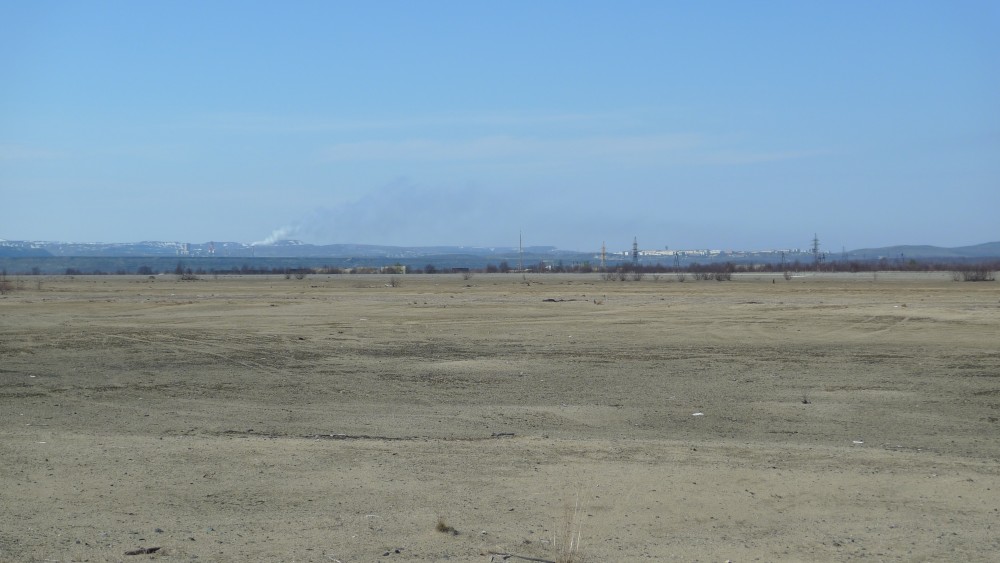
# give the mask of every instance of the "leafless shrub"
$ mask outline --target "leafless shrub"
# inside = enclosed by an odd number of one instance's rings
[[[619,267],[615,269],[603,271],[600,275],[603,281],[617,281],[621,282],[632,281],[638,282],[644,279],[647,273],[642,270],[624,267]]]
[[[995,272],[987,267],[979,266],[980,267],[969,268],[952,272],[953,281],[975,282],[986,281],[995,281]]]
[[[786,271],[783,272],[783,276],[786,281],[787,281],[791,280],[793,276],[792,276],[791,272],[786,270]]]
[[[687,275],[683,272],[678,272],[677,271],[676,276],[677,281],[682,283],[686,281],[687,277]]]
[[[387,285],[394,288],[396,287],[400,287],[402,283],[400,279],[396,276],[391,276]]]
[[[13,285],[7,278],[6,270],[2,270],[4,271],[0,271],[0,295],[5,295],[9,293],[13,290]]]
[[[187,272],[182,274],[178,277],[179,281],[195,281],[199,280],[199,276],[189,272]]]
[[[462,272],[462,279],[466,281],[470,280],[474,277],[474,273],[470,270],[467,270]]]

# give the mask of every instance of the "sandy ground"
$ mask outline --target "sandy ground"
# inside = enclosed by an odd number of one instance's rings
[[[502,561],[504,554],[555,561],[995,561],[1000,546],[1000,283],[959,283],[941,275],[847,275],[820,277],[739,276],[730,282],[678,282],[671,276],[626,283],[600,281],[597,276],[400,276],[398,288],[380,276],[224,277],[179,282],[175,277],[34,277],[0,301],[0,561]],[[125,555],[153,546],[153,554]]]

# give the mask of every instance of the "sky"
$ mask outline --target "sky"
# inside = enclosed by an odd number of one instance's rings
[[[82,242],[299,240],[316,244],[517,246],[520,233],[527,245],[551,245],[566,250],[628,249],[636,237],[642,249],[741,249],[808,248],[815,233],[828,251],[898,244],[966,245],[1000,240],[1000,1],[972,1],[542,1],[38,2],[0,0],[0,239]]]

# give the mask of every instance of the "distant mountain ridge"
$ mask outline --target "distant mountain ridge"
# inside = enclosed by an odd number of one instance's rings
[[[506,256],[519,251],[516,247],[434,246],[410,247],[358,244],[314,245],[295,240],[284,240],[269,244],[249,244],[237,242],[182,243],[178,242],[148,241],[121,243],[78,243],[39,241],[20,241],[0,240],[0,257],[6,256],[39,257],[45,256],[64,257],[156,257],[160,256],[207,257],[342,258],[413,258],[424,256],[457,255],[486,256]],[[557,252],[556,246],[530,246],[523,249],[526,253],[543,254]]]
[[[959,259],[996,258],[1000,257],[1000,241],[967,246],[947,248],[928,245],[900,245],[884,247],[859,249],[851,251],[849,255],[853,257],[864,256],[875,258],[885,257],[889,258],[920,259]]]
[[[355,244],[316,245],[294,240],[286,240],[267,245],[230,242],[182,243],[178,242],[148,241],[124,243],[82,243],[0,240],[0,257],[247,257],[270,258],[353,258],[409,260],[435,256],[464,256],[480,258],[508,258],[519,254],[519,248],[515,247],[438,246],[398,246]],[[845,253],[826,252],[828,259],[836,260],[845,254],[848,260],[908,259],[929,260],[938,259],[943,260],[1000,259],[1000,241],[974,245],[948,248],[928,245],[902,245],[851,250]],[[550,256],[554,259],[584,259],[597,256],[599,251],[583,252],[560,250],[553,246],[530,246],[523,249],[524,253],[534,256]],[[777,255],[777,251],[729,251],[711,254],[713,260],[752,258],[761,259],[761,255]],[[812,255],[806,251],[785,253],[791,256],[807,257]],[[642,261],[655,263],[656,259],[644,257]]]

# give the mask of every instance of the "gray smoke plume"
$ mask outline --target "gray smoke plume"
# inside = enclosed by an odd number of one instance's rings
[[[456,188],[430,188],[399,180],[363,195],[356,200],[328,208],[319,208],[294,223],[275,230],[266,238],[252,244],[264,245],[295,237],[319,244],[341,243],[407,246],[454,245],[491,245],[516,240],[520,214],[524,212],[523,203],[493,191],[471,186]]]
[[[289,239],[291,237],[296,235],[300,230],[298,226],[285,226],[274,230],[269,236],[262,240],[251,243],[251,246],[270,245],[280,241]]]

